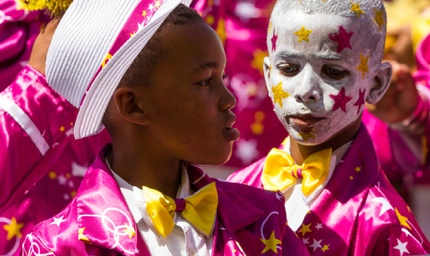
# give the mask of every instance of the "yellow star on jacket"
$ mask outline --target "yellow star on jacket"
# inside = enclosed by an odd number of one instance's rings
[[[271,236],[270,235],[269,239],[265,239],[261,238],[261,240],[265,245],[265,247],[261,253],[264,253],[270,250],[271,250],[276,253],[277,253],[277,245],[282,243],[281,242],[281,241],[275,237],[274,231],[272,231]]]
[[[300,230],[299,229],[299,233],[302,233],[302,237],[304,237],[305,234],[309,232],[312,232],[311,228],[310,230],[311,223],[307,224],[309,225],[302,224],[302,226]]]
[[[4,225],[3,227],[7,232],[7,240],[11,240],[14,237],[22,238],[21,230],[24,225],[24,223],[19,223],[17,222],[15,217],[12,217],[9,224]]]
[[[85,229],[86,228],[79,228],[78,231],[78,239],[81,241],[83,241],[87,243],[91,243],[91,241],[83,234]]]
[[[262,175],[262,182],[265,189],[274,191],[279,190],[283,193],[296,184],[296,178],[302,178],[302,192],[307,197],[313,193],[318,187],[324,183],[328,175],[332,150],[328,149],[315,153],[306,158],[302,165],[296,165],[291,155],[280,149],[274,148],[269,153],[264,164]]]
[[[401,225],[407,227],[408,229],[412,229],[411,228],[407,221],[408,221],[407,217],[406,217],[402,215],[401,214],[398,210],[399,209],[395,208],[395,212],[398,219]]]
[[[215,183],[214,182],[207,185],[192,195],[184,199],[177,199],[175,200],[163,194],[156,190],[143,186],[142,188],[146,201],[146,210],[153,225],[159,234],[165,237],[172,231],[175,225],[173,219],[175,212],[181,212],[183,218],[187,220],[191,224],[200,232],[209,237],[215,221],[218,203],[218,196]]]

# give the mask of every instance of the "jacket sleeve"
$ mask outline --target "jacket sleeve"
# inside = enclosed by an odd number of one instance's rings
[[[51,18],[43,11],[28,11],[23,8],[23,2],[12,0],[2,0],[0,3],[0,59],[0,92],[13,82],[15,77],[23,67],[22,63],[26,63],[29,59],[34,41],[37,36],[43,27]]]
[[[44,175],[50,170],[52,166],[59,158],[72,134],[73,123],[77,114],[77,109],[50,88],[43,75],[27,65],[17,76],[14,82],[0,94],[0,195],[0,212],[17,201]]]
[[[373,248],[371,248],[371,252],[366,253],[366,255],[378,256],[405,255],[426,255],[430,252],[429,243],[425,237],[417,237],[411,234],[411,233],[407,228],[395,225],[388,227],[381,232],[375,242]]]

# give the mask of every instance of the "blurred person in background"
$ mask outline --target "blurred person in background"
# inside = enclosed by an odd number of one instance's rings
[[[101,147],[111,139],[105,132],[99,135],[81,140],[75,140],[70,132],[74,124],[63,121],[77,114],[77,109],[50,88],[47,84],[44,73],[46,54],[51,38],[58,23],[56,17],[51,23],[51,14],[41,10],[29,11],[26,4],[17,0],[0,0],[0,88],[3,90],[0,95],[0,170],[0,255],[20,255],[20,249],[24,238],[37,223],[54,215],[66,206],[74,197],[87,167],[92,163]],[[46,1],[45,4],[61,3],[67,5],[66,1]],[[41,4],[41,8],[47,7]]]
[[[385,3],[388,18],[387,35],[384,58],[393,64],[393,74],[390,87],[380,102],[374,105],[367,104],[363,116],[363,120],[372,137],[379,160],[390,181],[411,207],[416,216],[417,220],[427,237],[430,238],[430,221],[428,213],[430,212],[430,201],[427,195],[430,193],[430,158],[428,149],[430,141],[429,111],[430,91],[429,69],[430,57],[430,39],[428,35],[430,31],[430,0],[394,0]]]

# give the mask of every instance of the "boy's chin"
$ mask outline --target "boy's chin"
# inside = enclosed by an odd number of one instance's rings
[[[290,131],[290,139],[294,140],[295,141],[299,144],[306,146],[316,146],[321,144],[327,141],[329,137],[327,135],[329,134],[322,134],[325,136],[319,136],[319,134],[316,134],[312,132],[306,132]]]
[[[298,144],[305,146],[316,146],[321,144],[325,141],[312,140],[312,139],[305,140],[301,138],[299,140],[295,139]]]

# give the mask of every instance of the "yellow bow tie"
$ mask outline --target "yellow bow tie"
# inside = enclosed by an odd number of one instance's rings
[[[192,195],[186,198],[173,199],[163,194],[158,191],[144,186],[142,187],[146,200],[146,210],[148,215],[151,220],[153,225],[160,235],[166,237],[173,229],[175,225],[173,220],[175,212],[181,212],[183,218],[193,225],[196,229],[207,236],[209,236],[212,230],[215,221],[218,204],[218,196],[215,182],[212,182],[201,189]]]
[[[283,193],[295,184],[297,178],[302,178],[302,192],[307,197],[313,193],[321,184],[323,184],[328,175],[330,163],[330,159],[332,150],[328,149],[312,154],[306,159],[302,165],[296,165],[291,155],[280,149],[275,148],[270,151],[267,157],[263,169],[262,178],[262,182],[265,189],[274,191],[279,190]]]

